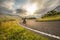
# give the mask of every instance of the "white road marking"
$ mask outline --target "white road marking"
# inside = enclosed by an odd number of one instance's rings
[[[45,35],[51,37],[55,38],[60,40],[60,37],[58,36],[57,36],[50,34],[43,32],[33,29],[30,28],[22,25],[21,26],[32,31]]]

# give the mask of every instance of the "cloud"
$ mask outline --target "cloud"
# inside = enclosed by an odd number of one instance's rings
[[[13,5],[15,4],[14,1],[15,0],[0,0],[0,15],[2,13],[6,14],[4,13],[13,13],[14,8]]]
[[[26,10],[22,9],[16,9],[16,13],[18,14],[22,14],[26,13]]]
[[[15,13],[16,13],[16,9],[18,8],[15,7],[20,6],[18,7],[22,6],[22,2],[24,1],[18,0],[0,0],[0,13],[5,13],[3,14],[8,13],[12,13],[10,14]],[[21,6],[20,4],[21,1]],[[16,4],[17,3],[19,4]]]
[[[38,17],[39,14],[40,16],[43,15],[49,11],[53,10],[58,6],[60,5],[60,0],[29,0],[26,2],[27,3],[25,4],[21,7],[26,7],[26,5],[27,4],[31,4],[31,5],[35,3],[36,5],[37,3],[36,7],[37,5],[37,9],[35,13]]]
[[[0,6],[7,7],[5,8],[12,9],[14,4],[14,0],[0,0]]]
[[[38,6],[37,13],[43,14],[54,9],[58,6],[60,5],[60,0],[29,0],[30,2],[30,3],[34,4],[32,3],[37,3],[37,8]]]
[[[7,9],[8,8],[2,7],[0,5],[0,14],[7,14],[12,13],[12,11]]]
[[[39,15],[47,13],[49,11],[54,9],[58,6],[60,5],[60,0],[24,0],[26,1],[22,0],[24,1],[19,0],[21,1],[17,0],[19,1],[15,0],[0,0],[0,13],[16,13],[17,8],[19,8],[18,11],[18,13],[23,14],[24,13],[25,15],[26,11],[26,9],[25,11],[23,7],[27,6],[25,5],[29,3],[31,4],[31,5],[35,3],[37,4],[37,9],[35,13],[36,14],[38,15],[41,14]],[[58,8],[57,8],[58,10],[60,9]]]
[[[60,6],[58,6],[58,8],[57,6],[55,10],[59,12],[60,12]]]

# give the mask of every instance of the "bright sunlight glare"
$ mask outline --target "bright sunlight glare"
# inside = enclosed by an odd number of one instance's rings
[[[37,6],[35,2],[34,4],[28,4],[25,6],[25,10],[28,12],[25,14],[29,15],[33,15],[36,10],[37,10]]]

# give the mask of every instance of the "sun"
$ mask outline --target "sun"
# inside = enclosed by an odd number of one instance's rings
[[[34,13],[37,9],[36,3],[32,4],[28,4],[25,6],[25,10],[28,12],[25,14],[29,15],[33,15]]]

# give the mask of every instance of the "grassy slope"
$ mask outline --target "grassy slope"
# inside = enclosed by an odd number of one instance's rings
[[[9,21],[10,19],[9,18],[5,19],[7,18],[1,17],[0,18],[0,40],[48,40],[48,38],[42,36],[37,34],[35,34],[32,32],[26,29],[21,27],[21,26],[16,23],[20,21],[14,20],[16,21]],[[4,19],[5,21],[3,21]],[[7,21],[5,20],[9,20]]]
[[[59,21],[60,19],[60,15],[53,15],[55,16],[46,17],[37,19],[37,21]]]

